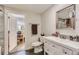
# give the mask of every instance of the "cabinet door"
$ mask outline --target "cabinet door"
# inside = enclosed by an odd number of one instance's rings
[[[54,49],[54,54],[57,55],[62,55],[63,53],[62,54],[63,50],[62,52],[62,47],[58,45],[55,44],[50,47],[53,49]],[[53,51],[53,50],[52,49],[52,51]]]
[[[69,55],[73,55],[72,54],[73,51],[67,48],[63,48],[63,54]]]
[[[68,55],[72,55],[72,50],[65,48],[55,43],[51,42],[47,40],[46,42],[45,40],[44,46],[44,50],[50,55],[66,55],[64,54]]]
[[[61,49],[57,49],[56,47],[55,51],[56,49],[55,55],[64,55],[62,48]]]
[[[51,47],[49,46],[51,45],[45,44],[44,47],[44,51],[48,53],[50,55],[54,55],[56,51],[56,49]]]
[[[52,42],[48,41],[46,41],[45,44],[45,48],[44,49],[49,53],[47,54],[56,55],[60,55],[64,54],[61,46],[58,45]]]
[[[54,54],[59,55],[72,55],[72,50],[71,50],[67,48],[61,47],[61,45],[59,49],[59,46],[56,50],[56,53]]]

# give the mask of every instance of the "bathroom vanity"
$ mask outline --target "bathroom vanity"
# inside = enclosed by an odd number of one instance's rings
[[[71,41],[67,39],[61,39],[58,37],[50,36],[46,37],[44,35],[41,39],[45,41],[43,41],[44,43],[44,54],[47,55],[79,55],[79,42]]]

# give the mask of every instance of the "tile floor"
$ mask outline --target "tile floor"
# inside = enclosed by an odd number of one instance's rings
[[[11,53],[8,54],[11,55],[44,55],[44,53],[42,52],[38,53],[34,54],[36,53],[33,53],[33,49],[26,51],[25,48],[25,44],[23,43],[21,44],[14,49]]]
[[[12,53],[8,54],[11,55],[44,55],[43,52],[37,53],[36,54],[32,52],[23,50],[24,51],[19,51]]]
[[[18,45],[15,49],[11,51],[11,53],[20,51],[25,50],[25,43],[22,43]]]

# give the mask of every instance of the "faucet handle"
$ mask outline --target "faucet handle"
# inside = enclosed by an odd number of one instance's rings
[[[74,39],[73,36],[70,36],[70,40],[74,41],[72,40]]]
[[[76,36],[76,41],[79,42],[79,36]]]

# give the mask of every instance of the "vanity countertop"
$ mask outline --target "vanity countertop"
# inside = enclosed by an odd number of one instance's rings
[[[71,41],[67,39],[60,39],[59,37],[47,36],[49,37],[44,36],[43,38],[44,38],[53,42],[55,42],[62,45],[63,47],[63,45],[71,48],[79,50],[79,42]]]

